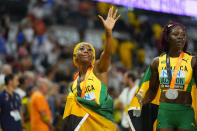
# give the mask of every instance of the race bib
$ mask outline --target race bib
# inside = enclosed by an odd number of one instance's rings
[[[20,114],[18,110],[14,110],[10,112],[10,115],[15,119],[13,120],[17,121],[21,120],[21,118]]]
[[[185,71],[178,71],[177,77],[175,83],[175,87],[173,88],[178,89],[184,89],[185,81]],[[160,76],[160,80],[161,88],[170,88],[170,81],[169,83],[168,77],[167,70],[161,70]],[[171,70],[171,74],[173,74],[174,70]]]
[[[91,93],[86,93],[84,98],[87,100],[94,100],[95,99],[95,95],[94,92],[89,92]]]

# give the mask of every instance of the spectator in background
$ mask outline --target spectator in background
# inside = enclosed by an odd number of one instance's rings
[[[48,101],[47,99],[50,108],[51,110],[52,120],[52,124],[54,125],[56,124],[56,120],[57,114],[55,113],[59,112],[57,110],[59,106],[61,103],[60,104],[59,93],[58,95],[59,91],[59,86],[57,84],[51,83],[50,86],[50,88],[48,96]]]
[[[20,71],[25,72],[23,71],[29,70],[33,70],[34,68],[34,66],[32,64],[32,59],[30,55],[26,55],[28,56],[25,56],[20,59],[20,64],[19,62],[20,66],[19,64],[20,68]]]
[[[25,39],[25,37],[22,31],[23,31],[23,27],[24,28],[22,24],[19,24],[18,29],[18,31],[16,35],[17,43],[17,47],[19,47],[24,43]]]
[[[19,86],[15,89],[15,93],[17,93],[20,97],[22,100],[26,95],[26,90],[25,79],[22,75],[19,79]]]
[[[41,78],[39,78],[37,82],[37,88],[38,90],[33,93],[31,97],[31,102],[32,100],[31,107],[31,118],[30,116],[31,122],[31,130],[34,131],[47,131],[54,130],[54,127],[52,125],[52,119],[50,110],[49,106],[45,97],[47,95],[48,91],[48,84],[47,79]]]
[[[23,23],[24,28],[22,32],[23,32],[25,39],[28,44],[31,44],[33,42],[34,32],[34,31],[32,27],[33,26],[32,23],[33,25],[31,18],[29,17],[25,17],[27,18],[23,19],[22,23]]]
[[[5,31],[3,37],[6,41],[8,40],[8,36],[10,28],[10,18],[8,13],[4,13],[2,16],[0,23],[1,25],[0,26],[3,27],[4,31]]]
[[[20,50],[20,47],[26,48],[27,52],[30,52],[31,44],[33,41],[34,35],[34,31],[32,26],[33,22],[30,17],[25,17],[20,23],[18,28],[17,37],[16,35],[17,42],[18,46],[17,44],[18,50]]]
[[[4,84],[6,83],[4,81],[6,80],[4,80],[6,75],[12,74],[12,68],[9,64],[5,64],[4,66],[3,64],[2,70],[2,74],[0,74],[1,81],[0,86],[0,91],[4,89],[5,89],[6,86]]]
[[[31,124],[30,120],[31,106],[31,98],[30,98],[33,93],[35,90],[34,86],[31,85],[27,87],[26,90],[26,94],[27,94],[22,100],[22,108],[24,119],[24,127],[25,131],[31,131]]]
[[[36,76],[34,72],[30,71],[26,71],[24,72],[24,76],[26,79],[25,78],[25,83],[26,87],[32,85],[34,85],[36,78]]]
[[[3,29],[0,25],[0,55],[6,55],[7,52],[6,47],[6,42],[4,37],[5,33],[5,29]]]
[[[34,21],[33,27],[37,36],[38,36],[38,39],[42,39],[40,38],[43,34],[44,36],[45,30],[46,32],[46,27],[44,21],[45,20],[39,19],[38,19]]]
[[[11,65],[7,64],[5,64],[4,66],[3,64],[2,72],[5,76],[11,74],[12,74],[13,70],[12,72],[12,68]]]
[[[122,110],[122,114],[121,125],[122,131],[127,131],[131,130],[129,128],[129,116],[127,112],[128,110],[128,106],[130,103],[135,93],[135,89],[133,88],[135,85],[136,76],[135,76],[134,72],[130,71],[129,71],[125,73],[123,79],[123,83],[125,87],[122,91],[118,99],[120,100],[114,105],[114,109],[118,109]]]
[[[44,16],[44,11],[43,7],[44,3],[42,1],[38,0],[37,0],[31,9],[30,11],[29,9],[30,14],[33,14],[34,15],[36,19],[42,19]]]
[[[6,88],[0,94],[0,119],[1,127],[3,131],[22,131],[22,123],[23,123],[22,119],[21,104],[21,100],[19,96],[14,92],[14,88],[16,88],[17,87],[19,83],[18,80],[18,76],[13,74],[10,74],[5,76],[5,82]]]
[[[119,49],[120,51],[120,58],[122,62],[124,67],[128,69],[132,67],[133,65],[132,55],[134,51],[135,49],[136,51],[137,46],[135,42],[123,41],[120,45]]]
[[[80,5],[79,3],[78,11],[79,13],[77,19],[78,17],[77,23],[77,27],[79,32],[80,40],[80,41],[84,41],[85,37],[85,31],[88,27],[88,20],[91,14],[91,12],[93,8],[92,4],[90,0],[81,0]]]
[[[121,72],[119,72],[116,66],[116,63],[112,63],[108,72],[108,78],[109,76],[108,82],[108,86],[114,88],[115,93],[118,93],[118,95],[120,91],[120,87],[123,76]]]
[[[68,23],[66,22],[71,22],[68,24],[73,24],[72,21],[73,21],[74,13],[71,14],[73,15],[70,15],[71,11],[70,11],[73,6],[69,4],[71,3],[68,1],[61,1],[59,2],[58,2],[55,13],[56,13],[56,18],[57,16],[56,20],[57,18],[57,23],[62,25],[63,24]],[[73,0],[70,2],[75,1]],[[69,16],[69,20],[68,18]]]

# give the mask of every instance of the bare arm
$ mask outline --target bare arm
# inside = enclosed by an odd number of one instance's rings
[[[195,82],[197,85],[197,57],[195,55],[193,58],[192,56],[192,60],[191,64],[193,71]]]
[[[24,128],[24,118],[22,108],[20,108],[20,110],[21,122],[22,127]]]
[[[123,105],[122,102],[118,101],[118,102],[114,104],[114,110],[118,109],[122,109]]]
[[[149,88],[146,94],[145,93],[144,101],[143,99],[142,104],[145,104],[151,102],[155,97],[157,93],[159,86],[159,78],[158,69],[159,63],[159,59],[158,57],[154,59],[151,65],[151,72],[152,72],[149,85]]]
[[[105,21],[102,16],[99,15],[99,17],[102,21],[105,28],[106,34],[106,42],[104,46],[104,49],[101,55],[99,60],[97,62],[96,60],[94,71],[96,73],[100,73],[107,72],[108,68],[110,64],[111,58],[112,42],[112,29],[113,29],[116,22],[119,18],[120,16],[117,17],[116,14],[117,16],[117,9],[114,13],[114,11],[113,7],[109,9],[108,15]]]
[[[47,115],[45,111],[40,111],[40,114],[43,122],[47,124],[49,126],[50,130],[55,130],[52,128],[54,128],[51,123],[50,120],[50,119]]]

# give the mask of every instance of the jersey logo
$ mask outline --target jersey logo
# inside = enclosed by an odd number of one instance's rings
[[[185,59],[181,59],[187,63],[188,59],[187,60]]]

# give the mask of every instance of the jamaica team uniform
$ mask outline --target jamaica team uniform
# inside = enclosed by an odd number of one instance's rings
[[[112,114],[113,112],[113,101],[111,98],[107,93],[107,88],[94,74],[92,70],[91,70],[89,75],[87,79],[81,82],[78,81],[79,77],[75,80],[71,89],[68,95],[64,113],[63,118],[64,119],[66,124],[65,126],[66,130],[74,130],[76,129],[80,131],[86,131],[90,130],[95,131],[102,131],[100,130],[109,131],[115,131],[116,129],[113,118]],[[83,88],[84,84],[85,81],[85,93],[84,98],[82,98],[79,92],[81,92]],[[80,87],[79,85],[80,82]]]
[[[94,101],[98,104],[102,104],[105,99],[106,99],[107,95],[107,87],[94,75],[93,71],[91,71],[86,83],[85,95],[84,99]],[[78,84],[77,82],[79,78],[79,76],[74,82],[72,87],[72,91],[75,96],[77,96],[77,84]],[[82,91],[83,85],[85,81],[81,81],[83,82],[80,82],[80,87]]]
[[[171,128],[175,127],[192,130],[192,131],[196,130],[196,124],[194,115],[194,111],[190,104],[175,104],[163,102],[160,102],[160,105],[158,113],[157,128],[167,128],[167,127]],[[183,58],[176,78],[174,90],[183,91],[191,93],[193,85],[194,85],[195,81],[194,82],[193,71],[191,65],[192,56],[187,53],[184,53],[184,57]],[[159,57],[159,67],[158,67],[160,86],[161,92],[166,92],[170,87],[170,83],[168,79],[168,77],[166,65],[166,54],[165,54]],[[170,57],[170,61],[171,75],[172,75],[174,71],[179,58],[177,56],[176,58]]]

